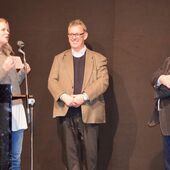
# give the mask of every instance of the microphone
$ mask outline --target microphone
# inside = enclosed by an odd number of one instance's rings
[[[26,88],[25,86],[26,94],[26,107],[27,119],[27,123],[30,123],[31,119],[30,121],[30,110],[28,100],[29,99],[28,92],[28,84],[27,77],[26,68],[25,70],[25,84]],[[18,47],[18,52],[22,54],[23,55],[24,67],[26,66],[26,58],[25,53],[22,49],[24,46],[24,42],[19,40],[18,42],[17,40],[17,45],[19,48]]]
[[[19,40],[18,42],[17,40],[17,44],[19,48],[25,47],[23,46],[25,45],[24,42]]]
[[[24,42],[19,40],[18,42],[17,40],[17,45],[19,48],[18,47],[18,52],[22,54],[24,56],[25,56],[25,52],[21,49],[25,46]]]

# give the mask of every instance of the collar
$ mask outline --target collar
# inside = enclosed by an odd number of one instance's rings
[[[77,58],[78,58],[82,57],[85,53],[87,48],[86,48],[85,44],[84,47],[79,51],[78,52],[72,49],[71,50],[73,56]]]

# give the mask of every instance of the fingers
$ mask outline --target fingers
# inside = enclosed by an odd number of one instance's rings
[[[84,103],[84,100],[82,94],[74,95],[63,94],[60,98],[61,98],[61,99],[67,106],[72,107],[76,107],[76,108],[80,106]]]
[[[28,74],[31,70],[31,68],[29,64],[27,62],[24,67],[24,68]]]
[[[67,94],[64,94],[60,97],[61,99],[67,106],[71,107],[73,102],[73,97]]]
[[[31,68],[29,64],[28,63],[24,63],[26,64],[23,64],[23,66],[22,70],[25,71],[26,71],[27,75],[31,70]]]
[[[170,88],[170,75],[161,75],[159,78],[159,80],[161,83],[162,84],[169,88]]]
[[[84,99],[82,94],[77,94],[79,95],[73,95],[73,102],[75,107],[78,107],[84,103]]]

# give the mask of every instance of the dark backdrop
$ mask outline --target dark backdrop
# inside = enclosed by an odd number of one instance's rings
[[[101,0],[88,0],[84,1],[76,0],[69,1],[63,0],[30,0],[28,1],[15,0],[1,2],[0,16],[5,18],[10,22],[11,32],[11,38],[10,42],[17,54],[17,49],[16,44],[17,40],[21,40],[25,42],[25,47],[26,57],[32,68],[32,71],[28,78],[29,86],[29,92],[34,95],[36,102],[34,109],[34,170],[64,170],[61,155],[61,143],[59,138],[56,120],[52,119],[52,110],[53,100],[47,89],[47,82],[50,69],[54,56],[69,47],[67,41],[67,25],[70,20],[77,18],[82,19],[88,27],[89,37],[87,42],[90,47],[103,54],[107,57],[110,77],[110,85],[106,95],[107,124],[101,126],[100,140],[99,163],[98,170],[163,170],[163,160],[161,135],[159,127],[151,128],[147,127],[147,122],[153,106],[153,91],[150,85],[150,81],[152,74],[170,53],[170,25],[169,20],[170,16],[170,12],[169,8],[170,4],[170,0],[109,0],[105,1]],[[30,127],[25,134],[22,159],[22,163],[23,170],[30,170]]]

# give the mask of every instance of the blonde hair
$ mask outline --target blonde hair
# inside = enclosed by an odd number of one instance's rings
[[[83,30],[86,32],[87,32],[87,28],[83,21],[79,19],[74,19],[76,20],[73,20],[69,23],[68,28],[69,30],[70,27],[79,25],[82,26]]]
[[[4,44],[1,48],[2,52],[6,55],[9,56],[10,54],[14,54],[13,50],[10,44],[8,43]],[[8,21],[6,19],[2,18],[0,18],[0,23],[4,23],[8,25],[9,25]]]

